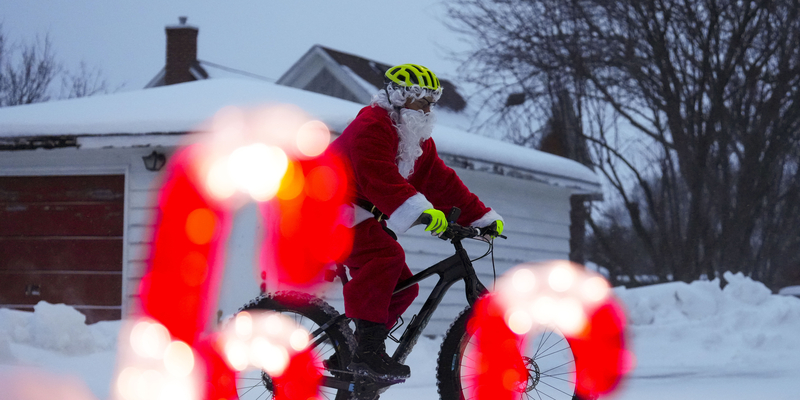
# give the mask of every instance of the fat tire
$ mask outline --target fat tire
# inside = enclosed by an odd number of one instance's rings
[[[469,341],[470,336],[467,330],[467,324],[472,314],[472,308],[467,306],[459,315],[451,325],[448,330],[441,345],[437,363],[437,387],[441,400],[464,400],[465,398],[462,391],[460,374],[461,363],[466,346]],[[564,398],[575,400],[580,400],[574,393],[574,384],[572,390],[572,395],[566,394]],[[527,397],[538,399],[537,395],[529,396]],[[543,398],[552,398],[554,397],[540,396]],[[572,356],[571,349],[570,350],[570,356]]]
[[[280,312],[286,314],[294,314],[302,316],[313,322],[319,327],[340,315],[335,309],[322,299],[306,293],[291,291],[282,291],[280,292],[263,294],[242,307],[237,312],[258,310]],[[329,338],[330,343],[335,353],[344,366],[349,364],[356,342],[355,337],[346,319],[344,319],[324,330]],[[338,400],[350,400],[353,393],[347,390],[328,388],[331,392],[336,391],[335,397],[325,397]],[[263,379],[257,389],[261,391],[258,395],[269,391]],[[268,394],[266,399],[271,399],[272,394]],[[259,398],[263,400],[264,396]]]

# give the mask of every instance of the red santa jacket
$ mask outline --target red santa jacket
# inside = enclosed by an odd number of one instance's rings
[[[351,169],[354,186],[354,196],[369,201],[388,217],[387,223],[390,228],[402,232],[406,231],[425,209],[435,208],[448,214],[454,205],[463,210],[457,222],[462,225],[485,226],[502,217],[483,204],[462,182],[455,172],[439,158],[433,138],[426,139],[421,146],[423,153],[415,162],[412,174],[406,180],[399,172],[396,160],[399,142],[399,136],[387,111],[379,106],[367,106],[361,110],[354,120],[332,144],[329,150],[340,155]]]

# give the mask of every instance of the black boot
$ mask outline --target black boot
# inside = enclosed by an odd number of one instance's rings
[[[348,369],[355,372],[361,372],[381,380],[407,379],[410,375],[410,368],[394,360],[386,353],[385,340],[389,333],[384,324],[364,320],[354,319],[356,326],[356,338],[358,343],[351,363]]]

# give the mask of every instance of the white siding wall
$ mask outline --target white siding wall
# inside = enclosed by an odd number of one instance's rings
[[[67,149],[3,152],[0,158],[0,172],[4,175],[43,175],[125,173],[127,177],[126,222],[124,257],[123,313],[128,314],[136,310],[138,288],[143,274],[154,227],[153,220],[161,174],[145,170],[141,157],[150,153],[151,148],[81,150]],[[567,258],[569,251],[569,190],[540,183],[471,170],[457,169],[458,174],[470,189],[505,218],[507,240],[495,240],[495,262],[498,276],[516,264],[527,261]],[[258,283],[254,271],[259,224],[257,212],[253,206],[242,209],[237,215],[234,229],[229,240],[226,258],[227,267],[220,295],[220,308],[226,315],[234,312],[244,303],[258,294]],[[450,244],[426,234],[419,226],[400,236],[400,241],[407,252],[407,263],[416,273],[453,253]],[[462,285],[457,283],[451,289],[429,325],[426,334],[442,334],[460,310],[467,306]],[[406,315],[406,322],[419,309],[437,280],[433,277],[422,283],[420,295]],[[492,261],[488,257],[476,262],[475,267],[485,285],[490,286],[492,281]],[[342,312],[341,287],[337,282],[325,295],[333,305]],[[485,243],[465,243],[471,256],[477,257],[487,249]]]
[[[128,246],[127,259],[127,270],[125,286],[126,301],[128,314],[138,311],[139,300],[138,302],[139,285],[146,269],[146,260],[149,254],[154,228],[154,218],[157,205],[157,197],[162,175],[160,172],[147,171],[144,167],[141,157],[153,150],[149,150],[138,156],[138,162],[132,161],[128,184],[128,211],[127,242]]]

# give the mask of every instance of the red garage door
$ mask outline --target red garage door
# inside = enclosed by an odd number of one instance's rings
[[[88,323],[121,318],[122,284],[122,249],[124,193],[124,175],[105,175],[101,176],[30,176],[0,177],[0,306],[25,310],[33,310],[32,306],[42,300],[52,303],[70,304],[86,315]]]

